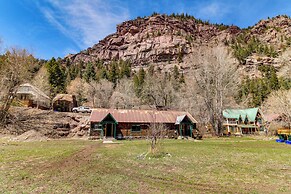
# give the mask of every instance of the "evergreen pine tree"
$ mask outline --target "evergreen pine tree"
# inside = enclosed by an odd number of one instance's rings
[[[52,58],[52,59],[48,61],[46,65],[49,75],[49,83],[51,87],[53,95],[59,93],[63,93],[65,92],[66,82],[66,74],[64,68],[60,66],[59,62],[56,61],[55,58]]]
[[[278,90],[280,87],[278,78],[274,67],[273,69],[271,69],[269,80],[270,84],[270,88],[273,90]]]
[[[67,74],[70,78],[70,80],[74,80],[79,74],[80,70],[77,65],[73,65],[75,66],[67,66],[68,68],[68,74]]]
[[[135,74],[133,78],[135,92],[137,96],[141,96],[140,95],[142,91],[145,80],[146,73],[143,68],[141,68],[138,73],[139,74]]]
[[[155,75],[154,74],[154,66],[151,64],[148,69],[148,74],[151,76]]]
[[[121,60],[119,63],[120,69],[120,73],[119,78],[127,77],[128,79],[131,75],[131,66],[129,62]]]
[[[85,81],[89,83],[90,81],[95,80],[96,80],[96,74],[95,69],[92,63],[90,62],[89,62],[86,67],[83,77],[85,80]]]
[[[136,96],[140,96],[141,90],[140,84],[139,81],[138,75],[135,74],[133,78],[134,88],[136,95]]]
[[[178,67],[175,65],[173,71],[173,76],[175,80],[178,80],[180,75]]]
[[[146,73],[144,69],[142,68],[141,68],[138,73],[139,84],[142,85],[144,84]]]
[[[185,78],[183,72],[179,80],[180,83],[185,83]]]
[[[98,76],[99,79],[108,79],[108,74],[106,68],[102,67],[99,71]]]
[[[113,62],[110,64],[110,68],[108,74],[108,80],[112,82],[114,84],[114,88],[116,86],[119,76],[119,71],[117,62],[113,61],[115,62]]]

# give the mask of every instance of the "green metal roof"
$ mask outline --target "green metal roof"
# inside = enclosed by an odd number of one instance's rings
[[[223,112],[223,116],[226,118],[231,118],[239,120],[240,116],[244,122],[245,118],[246,120],[246,116],[250,122],[254,122],[256,117],[259,110],[259,108],[249,108],[247,109],[225,109]]]
[[[194,123],[190,120],[192,119],[188,119],[190,118],[186,115],[180,115],[182,116],[177,116],[177,118],[175,124],[176,125],[178,125],[182,123],[189,123],[193,124]]]
[[[118,123],[114,117],[113,117],[111,113],[108,113],[101,122],[106,123],[114,123],[118,124]],[[109,122],[108,120],[109,118]]]

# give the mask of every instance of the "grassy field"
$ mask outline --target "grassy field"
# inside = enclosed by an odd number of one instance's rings
[[[149,143],[144,140],[128,141],[121,141],[117,144],[103,144],[98,141],[72,140],[55,140],[43,142],[9,142],[5,140],[0,140],[0,193],[290,193],[291,177],[291,146],[270,141],[256,140],[249,138],[216,138],[199,141],[177,140],[163,140],[161,144],[162,151],[170,154],[166,157],[139,159],[138,155],[148,152]]]

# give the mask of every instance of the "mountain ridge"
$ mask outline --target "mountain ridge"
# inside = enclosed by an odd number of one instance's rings
[[[273,63],[279,67],[280,60],[275,60],[291,46],[291,20],[289,16],[283,15],[278,16],[264,20],[261,20],[253,26],[246,29],[241,29],[235,25],[229,26],[221,24],[213,24],[200,20],[188,15],[169,15],[153,14],[152,16],[126,21],[117,25],[115,33],[109,35],[94,45],[76,54],[70,54],[63,59],[69,64],[87,63],[89,62],[93,63],[98,60],[102,60],[106,63],[113,61],[121,60],[128,61],[132,64],[132,68],[146,67],[150,64],[154,64],[164,69],[172,68],[174,64],[189,69],[191,65],[188,58],[194,58],[189,56],[197,54],[197,50],[204,52],[209,48],[221,45],[231,49],[235,43],[239,44],[243,47],[246,44],[254,37],[260,43],[262,48],[267,47],[279,55],[275,57],[265,55],[264,51],[251,51],[248,55],[244,56],[241,66],[249,75],[256,75],[256,65],[258,65],[258,59],[263,58],[263,62],[269,65]],[[244,39],[239,42],[239,38]]]
[[[67,57],[74,62],[80,59],[86,61],[87,61],[86,57],[84,58],[77,56],[84,55],[82,56],[88,55],[93,56],[90,58],[98,58],[106,61],[122,59],[125,60],[129,60],[133,63],[141,64],[148,62],[159,62],[164,59],[160,56],[169,54],[174,60],[178,58],[178,53],[181,52],[187,54],[189,49],[189,42],[201,43],[205,43],[218,34],[222,30],[219,30],[218,25],[210,24],[204,22],[188,16],[178,17],[180,16],[169,16],[157,14],[146,18],[138,18],[134,20],[130,20],[117,25],[116,33],[109,35],[91,47],[74,55]],[[157,52],[157,58],[147,59],[154,56],[150,54],[146,55],[141,54],[150,51],[153,50]],[[233,26],[229,32],[233,33],[237,32],[240,28]],[[163,52],[163,49],[169,49],[167,50]],[[101,52],[98,54],[94,51]]]

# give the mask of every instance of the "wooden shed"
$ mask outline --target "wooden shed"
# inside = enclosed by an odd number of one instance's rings
[[[20,101],[24,106],[42,109],[49,109],[51,104],[50,105],[51,100],[46,94],[36,87],[28,83],[26,83],[21,85],[17,88],[16,95],[16,99]]]
[[[168,111],[146,110],[135,110],[113,109],[93,109],[91,114],[90,121],[91,126],[90,131],[90,135],[94,136],[118,138],[140,137],[139,138],[150,136],[150,127],[154,124],[162,124],[166,129],[168,137],[172,137],[175,135],[177,136],[192,137],[192,132],[196,129],[196,125],[197,121],[188,112],[178,111]]]

